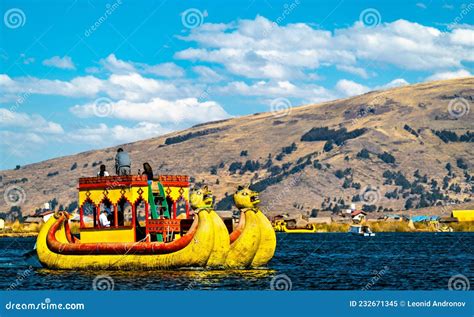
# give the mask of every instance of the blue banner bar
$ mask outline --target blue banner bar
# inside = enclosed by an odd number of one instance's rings
[[[286,316],[365,316],[444,316],[474,316],[473,292],[463,291],[280,291],[120,291],[0,291],[1,305],[0,316],[128,316],[132,317],[145,316],[263,316]]]

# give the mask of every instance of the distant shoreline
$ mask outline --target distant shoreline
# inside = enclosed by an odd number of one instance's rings
[[[413,230],[409,231],[377,231],[377,233],[474,233],[474,231],[470,230],[459,231],[447,232],[443,232],[424,230]],[[33,232],[23,232],[17,233],[11,232],[9,233],[0,233],[0,238],[24,238],[37,237],[39,233]],[[347,231],[319,231],[312,233],[294,233],[276,232],[282,234],[288,234],[292,235],[299,234],[314,234],[337,233],[347,233]]]
[[[38,236],[38,232],[9,232],[7,233],[0,233],[0,238],[17,237],[34,237]]]

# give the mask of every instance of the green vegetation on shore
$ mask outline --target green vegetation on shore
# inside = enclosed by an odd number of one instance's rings
[[[391,222],[383,221],[375,221],[367,223],[373,232],[438,232],[437,226],[433,223],[422,222],[411,225],[406,221],[395,221]],[[317,232],[323,233],[326,232],[348,232],[350,224],[346,223],[333,223],[329,224],[315,224]],[[451,223],[445,226],[452,228],[454,232],[474,232],[474,222],[458,222],[456,223]]]
[[[383,221],[375,221],[367,223],[373,232],[438,232],[439,225],[437,226],[433,223],[425,222],[415,223],[412,225],[406,221],[395,221],[391,222]],[[36,236],[40,230],[41,226],[40,224],[26,224],[17,221],[5,225],[7,230],[0,231],[0,237],[29,237]],[[350,223],[339,223],[335,222],[330,224],[314,224],[316,228],[317,233],[336,232],[344,233],[349,231]],[[469,222],[456,222],[448,224],[444,227],[453,228],[453,232],[474,232],[474,221]],[[79,234],[79,223],[71,223],[70,226],[72,234]]]

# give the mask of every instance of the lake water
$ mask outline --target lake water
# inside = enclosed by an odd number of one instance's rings
[[[421,290],[448,289],[450,278],[455,287],[465,287],[470,284],[474,287],[474,233],[379,233],[374,237],[362,237],[341,233],[309,234],[291,234],[277,233],[277,250],[275,256],[266,269],[229,271],[221,270],[210,271],[201,269],[166,271],[59,271],[42,268],[35,257],[27,258],[22,255],[32,249],[35,242],[35,238],[0,238],[0,289],[28,290],[45,289],[88,290],[95,288],[111,288],[121,290],[190,290],[194,289],[247,290],[291,289],[296,290],[378,290],[382,289],[399,290]]]

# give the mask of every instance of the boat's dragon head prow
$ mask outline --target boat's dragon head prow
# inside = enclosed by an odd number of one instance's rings
[[[193,189],[190,194],[190,202],[191,206],[194,210],[201,209],[205,209],[212,208],[213,202],[213,194],[211,190],[210,191],[207,185],[206,185],[200,188]]]
[[[59,219],[62,215],[63,216],[67,219],[70,219],[70,214],[68,212],[64,211],[55,211],[53,215],[55,219]]]
[[[233,196],[234,202],[237,208],[241,209],[250,208],[255,208],[260,202],[259,193],[250,189],[248,185],[244,185],[246,186],[239,186]]]

